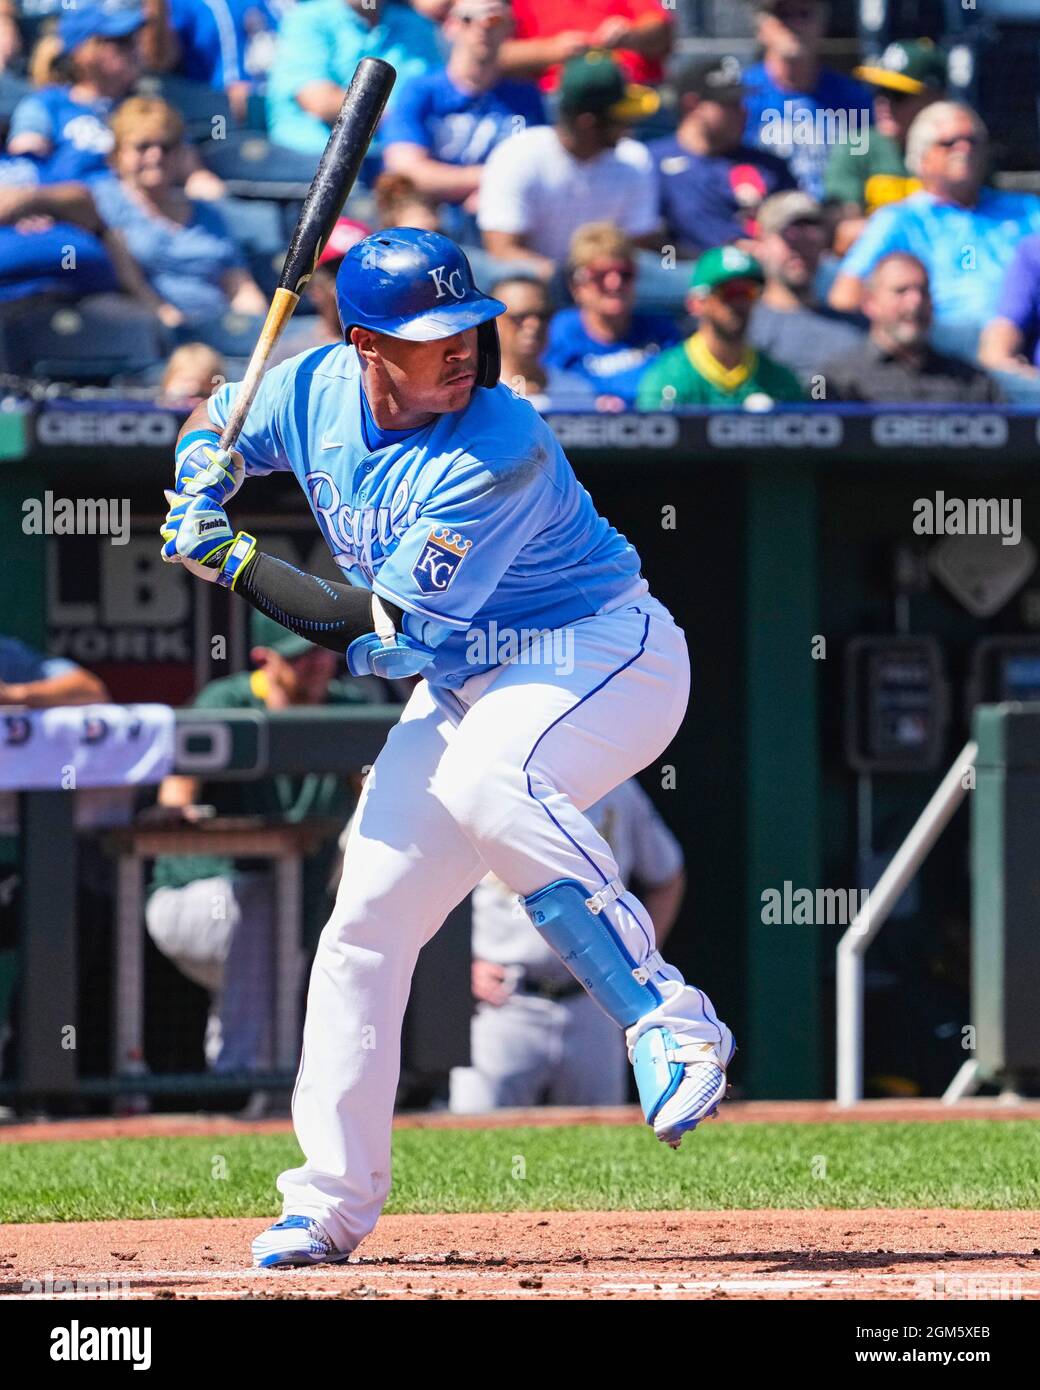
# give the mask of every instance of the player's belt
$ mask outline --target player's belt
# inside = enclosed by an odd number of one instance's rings
[[[553,1000],[560,1000],[576,996],[584,992],[583,987],[575,980],[560,980],[540,979],[524,974],[515,985],[515,992]]]

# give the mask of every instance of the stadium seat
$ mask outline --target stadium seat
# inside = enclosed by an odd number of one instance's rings
[[[187,138],[191,141],[209,140],[216,135],[221,140],[235,125],[226,94],[205,84],[174,74],[148,74],[140,79],[137,89],[140,93],[161,98],[175,108],[184,118]],[[214,126],[215,120],[223,123]]]
[[[319,156],[301,154],[273,144],[261,135],[247,131],[234,131],[224,140],[208,140],[199,146],[199,153],[206,166],[224,181],[230,196],[284,202],[305,197],[317,167]]]
[[[241,314],[229,313],[213,319],[183,325],[173,331],[174,343],[204,342],[226,358],[249,357],[256,343],[262,322],[259,318]]]
[[[136,370],[162,359],[164,354],[163,327],[151,313],[121,295],[108,293],[90,296],[74,304],[35,300],[11,305],[0,318],[0,371],[89,384],[104,384],[117,374]]]
[[[27,78],[3,71],[0,75],[0,136],[5,137],[12,113],[20,100],[32,90],[32,85]]]

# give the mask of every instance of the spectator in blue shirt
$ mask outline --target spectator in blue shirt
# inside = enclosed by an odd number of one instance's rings
[[[586,224],[573,234],[567,265],[568,279],[575,306],[556,313],[550,326],[546,363],[584,378],[595,389],[598,409],[622,409],[635,402],[639,379],[650,360],[681,339],[676,322],[665,316],[634,311],[636,269],[633,242],[609,222]]]
[[[174,68],[181,75],[227,93],[233,111],[239,119],[244,119],[249,93],[263,85],[274,57],[277,33],[283,5],[273,0],[169,0],[169,17],[174,39]]]
[[[383,132],[386,169],[406,175],[419,190],[474,212],[484,162],[496,144],[528,126],[545,125],[546,117],[541,97],[535,84],[502,79],[499,63],[499,49],[512,30],[511,10],[506,0],[455,0],[443,31],[452,46],[446,67],[407,81]]]
[[[114,143],[106,120],[117,102],[129,93],[141,71],[141,38],[146,16],[137,0],[97,0],[61,11],[57,31],[61,52],[54,75],[56,80],[23,98],[12,113],[7,146],[10,155],[27,155],[47,161],[50,180],[80,179],[103,170]]]
[[[831,149],[845,143],[866,152],[872,100],[868,87],[820,64],[819,55],[830,5],[828,0],[756,0],[756,35],[765,52],[762,60],[745,71],[747,114],[746,140],[788,160],[801,189],[820,200],[824,195],[824,173]]]
[[[390,112],[409,80],[442,64],[435,25],[405,4],[384,0],[306,0],[293,6],[284,17],[267,87],[269,134],[273,142],[304,153],[322,153],[359,59],[370,55],[391,63],[397,71],[397,81],[387,106]]]
[[[1020,242],[1005,277],[993,318],[983,330],[978,355],[980,363],[991,370],[1011,373],[1023,377],[1040,378],[1040,235],[1031,235]]]
[[[754,218],[759,205],[773,193],[797,187],[787,163],[774,154],[744,142],[745,90],[739,64],[731,58],[694,61],[679,71],[673,79],[679,110],[679,124],[675,134],[648,144],[657,174],[661,209],[668,239],[683,257],[697,258],[703,250],[755,236]]]
[[[527,275],[508,275],[492,285],[490,293],[507,307],[497,321],[501,351],[500,381],[523,397],[538,411],[560,408],[594,410],[596,404],[593,390],[584,378],[545,361],[547,333],[552,314],[548,290],[538,279]]]
[[[248,315],[263,315],[268,304],[216,206],[190,199],[183,188],[187,150],[183,143],[183,122],[174,108],[156,98],[130,97],[111,118],[115,142],[111,174],[92,181],[91,190],[99,212],[110,233],[124,244],[139,272],[134,296],[153,310],[168,327],[217,319],[229,310]]]
[[[866,278],[882,258],[896,251],[909,253],[924,263],[929,275],[936,326],[963,331],[966,341],[992,317],[1008,265],[1021,238],[1040,231],[1040,198],[1032,194],[995,190],[982,184],[988,160],[988,139],[985,124],[969,106],[952,102],[935,102],[916,117],[907,134],[907,169],[921,179],[922,189],[902,201],[877,210],[843,260],[829,296],[832,307],[853,311],[861,306]]]
[[[102,230],[95,205],[85,185],[77,182],[49,182],[43,162],[24,156],[13,158],[0,157],[0,301],[22,300],[41,294],[58,295],[72,299],[119,288],[115,269],[100,234]],[[69,274],[70,260],[75,266],[75,274]]]

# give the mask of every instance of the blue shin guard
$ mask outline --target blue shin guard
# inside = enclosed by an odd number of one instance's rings
[[[617,879],[599,893],[591,895],[578,881],[563,879],[547,885],[524,900],[524,906],[538,932],[593,999],[621,1028],[629,1027],[661,1004],[663,997],[652,978],[663,962],[656,951],[641,966],[634,960],[602,909],[625,890]],[[632,1061],[639,1097],[648,1123],[652,1124],[660,1109],[681,1084],[685,1069],[681,1062],[669,1059],[676,1043],[667,1028],[650,1028],[638,1038],[632,1050]]]

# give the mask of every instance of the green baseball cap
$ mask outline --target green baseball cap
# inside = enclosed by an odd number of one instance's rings
[[[250,646],[269,648],[286,660],[292,660],[311,651],[314,645],[305,638],[288,630],[273,619],[254,610],[250,622]]]
[[[764,272],[758,261],[735,246],[722,246],[710,249],[702,254],[694,266],[690,283],[690,292],[699,296],[708,294],[721,285],[738,279],[749,279],[760,283],[764,283]]]
[[[591,50],[584,55],[570,60],[564,67],[559,88],[559,111],[566,116],[587,113],[607,115],[617,121],[631,123],[652,115],[659,109],[660,99],[656,91],[648,87],[626,82],[623,72],[611,54],[602,50]]]
[[[890,43],[881,55],[854,69],[854,76],[872,86],[905,94],[915,95],[928,91],[942,92],[947,86],[947,56],[930,40],[925,38],[917,40],[904,40]]]

